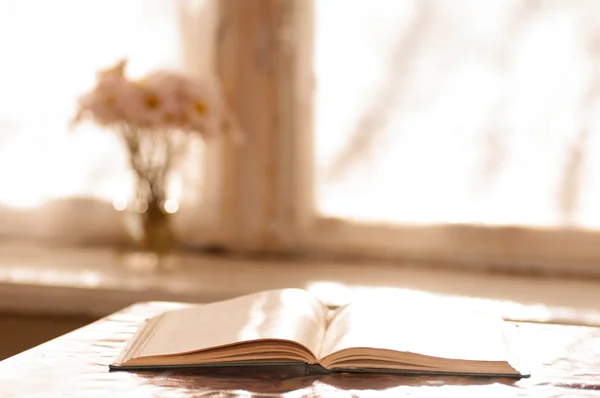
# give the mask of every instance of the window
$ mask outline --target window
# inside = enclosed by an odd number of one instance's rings
[[[115,0],[84,2],[73,0],[0,0],[0,47],[2,54],[0,73],[0,209],[2,220],[0,234],[13,236],[30,235],[78,237],[82,239],[113,239],[123,233],[121,218],[109,204],[131,198],[133,178],[121,145],[113,134],[92,125],[85,125],[72,132],[69,125],[74,115],[77,98],[94,83],[96,72],[123,58],[129,59],[129,73],[139,75],[156,68],[175,68],[202,78],[212,77],[212,30],[214,26],[213,7],[209,1]],[[187,206],[181,206],[194,216],[182,228],[193,228],[198,222],[199,208],[207,203],[202,194],[208,191],[204,167],[207,157],[202,145],[198,145],[185,168],[175,179],[171,194]]]
[[[184,202],[180,225],[191,244],[215,241],[235,250],[305,254],[351,255],[496,264],[591,265],[600,258],[600,174],[599,93],[598,2],[594,1],[562,2],[399,0],[330,0],[108,1],[82,4],[76,1],[0,0],[1,38],[7,61],[2,67],[0,98],[0,202],[7,222],[0,226],[0,234],[19,224],[29,231],[36,218],[21,215],[45,214],[50,231],[80,208],[79,228],[109,237],[119,234],[119,220],[109,203],[127,195],[130,177],[117,144],[109,134],[94,130],[74,134],[66,128],[76,94],[90,84],[95,70],[125,55],[130,57],[137,73],[158,66],[180,67],[202,76],[220,76],[224,96],[246,138],[242,146],[223,140],[198,149],[172,191]],[[46,210],[50,203],[63,205],[64,213]]]
[[[567,3],[494,1],[490,4],[474,1],[402,1],[375,1],[366,10],[359,1],[317,2],[316,74],[318,83],[316,129],[318,172],[318,210],[324,214],[365,221],[436,224],[442,222],[553,227],[571,225],[600,228],[599,187],[596,137],[599,90],[594,86],[600,57],[596,45],[598,5],[594,2]]]
[[[235,197],[229,214],[246,233],[246,244],[259,250],[293,250],[306,253],[402,258],[477,264],[558,267],[592,267],[600,257],[600,238],[596,205],[598,193],[596,144],[597,70],[595,2],[527,2],[496,1],[491,4],[474,1],[372,1],[367,8],[362,1],[280,2],[275,0],[259,2],[230,1],[221,3],[221,22],[227,26],[218,47],[228,95],[251,141],[237,157],[229,151]],[[244,24],[231,28],[226,21],[240,21],[245,14]]]
[[[316,84],[314,132],[316,207],[323,234],[313,234],[315,246],[328,244],[340,251],[353,250],[365,253],[385,252],[434,259],[545,263],[558,260],[590,262],[599,259],[600,193],[600,62],[598,2],[446,1],[428,0],[372,1],[367,8],[361,0],[315,2],[315,66]]]

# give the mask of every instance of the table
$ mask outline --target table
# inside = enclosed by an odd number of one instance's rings
[[[107,367],[132,335],[143,320],[167,310],[179,308],[186,304],[162,302],[149,302],[136,304],[89,325],[13,357],[0,362],[0,397],[63,397],[67,396],[86,397],[193,397],[204,396],[232,397],[236,396],[251,397],[315,397],[355,397],[368,396],[395,397],[407,395],[419,397],[458,396],[462,397],[529,396],[541,397],[572,396],[600,396],[600,328],[532,323],[521,323],[520,328],[533,376],[526,379],[487,378],[435,376],[372,375],[350,375],[304,376],[304,369],[290,369],[278,372],[257,370],[246,374],[209,373],[205,370],[147,372],[109,372]]]

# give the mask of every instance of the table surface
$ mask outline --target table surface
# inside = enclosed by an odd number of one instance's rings
[[[304,368],[275,372],[256,370],[242,374],[210,373],[201,370],[149,372],[109,372],[107,368],[143,320],[167,310],[179,308],[185,304],[161,302],[138,303],[92,324],[1,362],[0,367],[0,397],[97,397],[143,396],[160,397],[236,396],[255,397],[385,396],[394,397],[406,395],[432,397],[443,396],[479,397],[486,396],[533,396],[537,397],[576,396],[600,396],[600,328],[532,323],[522,323],[520,327],[532,374],[531,378],[521,379],[431,376],[381,375],[351,375],[303,376]]]

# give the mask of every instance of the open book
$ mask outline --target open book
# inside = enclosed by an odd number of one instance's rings
[[[512,344],[514,340],[508,330],[515,327],[497,318],[485,315],[423,311],[419,310],[418,303],[398,302],[393,301],[353,303],[332,311],[309,292],[298,289],[281,289],[262,292],[210,304],[194,305],[165,313],[149,320],[140,328],[111,366],[112,370],[175,367],[260,365],[265,366],[304,363],[317,372],[372,372],[443,373],[485,375],[522,376]]]

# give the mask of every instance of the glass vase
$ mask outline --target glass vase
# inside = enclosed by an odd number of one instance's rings
[[[128,267],[137,271],[171,271],[178,267],[177,256],[178,241],[173,228],[173,220],[174,214],[168,210],[168,202],[154,198],[149,200],[139,199],[128,205],[125,214],[125,221],[126,229],[135,247],[126,255],[126,263]]]

